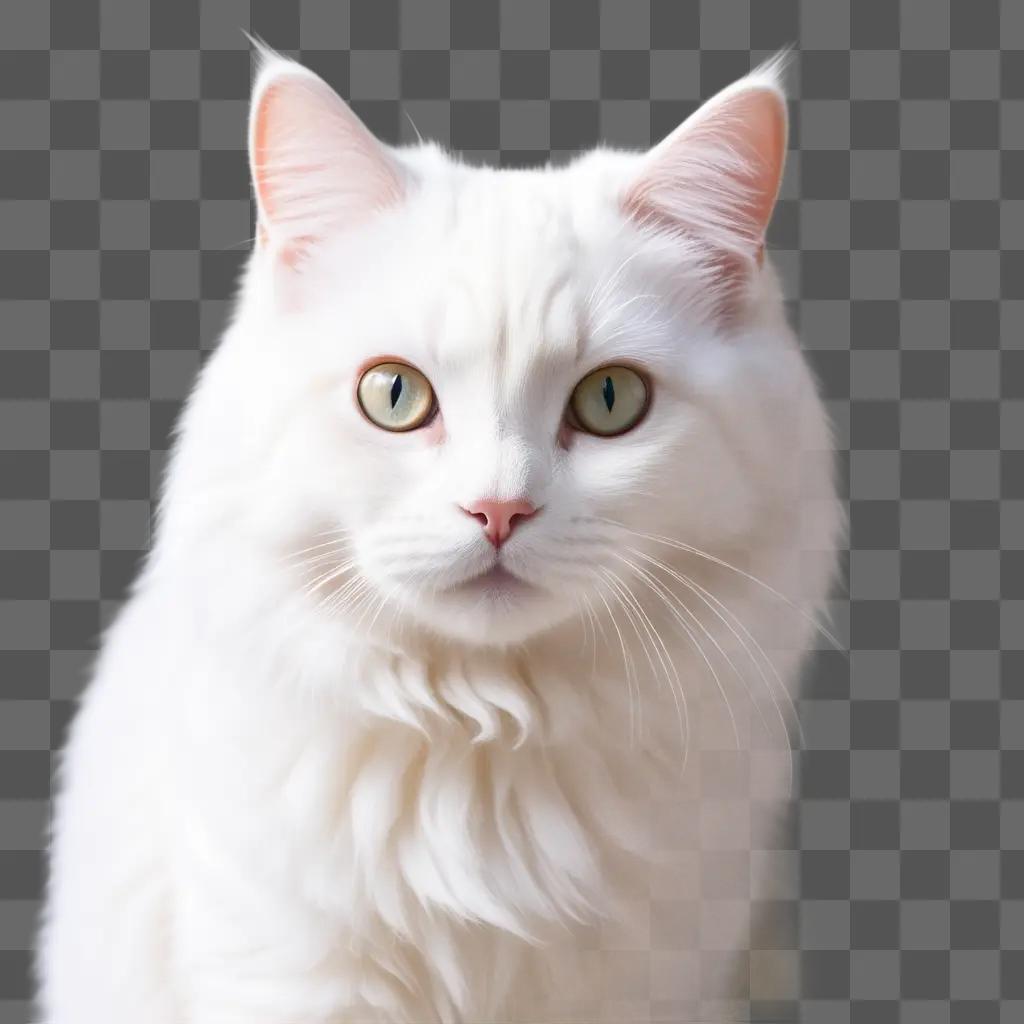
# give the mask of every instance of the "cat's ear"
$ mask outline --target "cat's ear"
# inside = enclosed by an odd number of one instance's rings
[[[296,63],[261,48],[259,69],[253,91],[249,129],[249,157],[258,215],[258,245],[272,247],[292,266],[321,238],[361,222],[374,213],[399,201],[403,193],[402,173],[391,155],[325,81]]]
[[[787,147],[787,108],[780,80],[781,61],[773,61],[717,94],[641,159],[641,168],[622,196],[623,208],[637,222],[684,237],[707,250],[709,257],[729,285],[761,263],[766,229],[778,195]]]

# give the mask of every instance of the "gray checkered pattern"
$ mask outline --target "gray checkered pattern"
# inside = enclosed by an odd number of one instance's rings
[[[43,877],[41,852],[52,764],[103,625],[117,606],[148,542],[151,502],[180,400],[221,326],[252,229],[243,140],[251,65],[243,27],[302,60],[332,83],[384,139],[412,141],[416,128],[478,160],[510,166],[563,157],[598,141],[642,147],[663,135],[708,96],[780,46],[794,42],[791,162],[770,238],[810,358],[821,379],[844,454],[851,524],[848,584],[833,608],[851,655],[820,652],[802,710],[807,735],[799,806],[787,844],[798,870],[764,908],[775,924],[749,961],[788,955],[802,968],[795,999],[751,1004],[752,1019],[840,1024],[993,1024],[1024,1020],[1024,2],[1015,0],[332,0],[1,0],[0,53],[0,1022],[28,1020],[30,943]],[[686,930],[685,905],[652,909],[651,942],[672,950]]]

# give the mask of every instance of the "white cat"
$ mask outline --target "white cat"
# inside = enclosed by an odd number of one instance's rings
[[[431,144],[395,150],[378,142],[320,78],[267,53],[255,86],[249,142],[260,229],[232,324],[203,372],[181,423],[149,562],[106,640],[64,757],[39,962],[41,1011],[47,1024],[304,1024],[689,1019],[728,1012],[734,959],[748,945],[751,905],[768,873],[770,837],[789,796],[791,697],[830,581],[841,523],[826,419],[762,250],[786,151],[786,112],[774,64],[723,91],[648,154],[594,150],[562,168],[510,172],[468,167]]]

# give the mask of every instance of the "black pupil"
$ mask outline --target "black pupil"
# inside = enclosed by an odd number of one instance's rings
[[[605,378],[605,380],[602,390],[603,397],[608,411],[611,412],[615,401],[615,391],[613,382],[610,376]]]
[[[403,388],[403,383],[401,374],[396,374],[393,381],[390,393],[391,408],[394,409],[401,395]]]

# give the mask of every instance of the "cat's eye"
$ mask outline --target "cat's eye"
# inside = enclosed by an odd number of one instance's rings
[[[648,389],[644,378],[634,370],[625,366],[605,366],[590,373],[577,384],[572,394],[569,407],[573,426],[590,433],[604,437],[612,437],[628,431],[642,419],[648,406]]]
[[[385,430],[399,432],[414,430],[431,419],[436,409],[436,401],[432,387],[424,375],[409,365],[397,362],[383,362],[367,369],[360,378],[357,389],[358,401],[364,413],[371,422]]]

